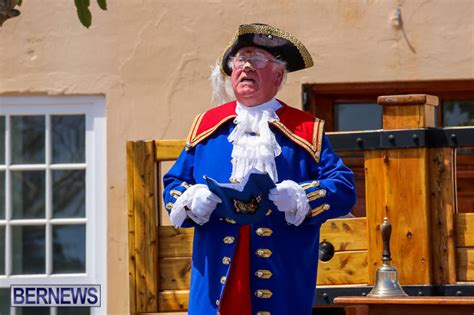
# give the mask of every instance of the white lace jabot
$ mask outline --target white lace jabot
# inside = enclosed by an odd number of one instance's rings
[[[237,116],[234,120],[236,126],[232,132],[228,137],[229,142],[233,143],[232,158],[233,169],[232,170],[231,181],[240,181],[253,167],[260,171],[268,173],[274,182],[278,182],[278,176],[275,161],[275,157],[281,154],[281,148],[277,142],[274,135],[270,129],[268,122],[279,119],[275,112],[283,106],[274,98],[267,102],[256,106],[248,107],[237,102],[236,110]]]

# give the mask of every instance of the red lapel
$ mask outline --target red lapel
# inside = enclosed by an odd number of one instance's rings
[[[270,122],[291,140],[296,144],[300,146],[310,153],[317,162],[319,162],[321,147],[324,123],[325,122],[307,113],[289,106],[279,100],[278,101],[284,106],[275,112],[279,116],[279,121]],[[237,116],[235,111],[236,105],[236,101],[232,101],[207,111],[197,116],[194,121],[187,138],[186,148],[189,150],[212,134],[223,124]]]

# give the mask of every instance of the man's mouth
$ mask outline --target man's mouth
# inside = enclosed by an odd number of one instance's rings
[[[244,78],[239,81],[241,82],[248,82],[255,83],[255,80],[250,78]]]

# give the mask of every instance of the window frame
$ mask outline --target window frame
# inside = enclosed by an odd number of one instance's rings
[[[427,94],[434,95],[439,97],[440,104],[447,99],[474,99],[474,79],[466,80],[441,80],[419,81],[369,82],[307,84],[303,85],[303,109],[321,119],[325,120],[325,131],[334,131],[334,104],[339,103],[377,103],[377,97],[383,95],[416,94]],[[442,106],[437,106],[437,120],[438,126],[442,126],[443,119]]]
[[[5,203],[5,218],[0,219],[0,225],[4,225],[6,230],[5,249],[5,275],[0,275],[0,288],[7,288],[13,284],[28,284],[32,285],[49,284],[101,284],[101,308],[91,308],[91,314],[106,313],[107,238],[106,165],[106,129],[105,100],[104,96],[72,96],[68,97],[32,96],[0,96],[0,115],[5,117],[5,164],[0,167],[5,173],[6,180]],[[60,169],[84,169],[86,173],[85,212],[85,218],[71,218],[63,219],[48,217],[48,210],[51,215],[52,196],[46,195],[46,209],[45,219],[11,219],[10,199],[11,195],[11,183],[10,172],[6,169],[35,169],[46,170],[45,188],[51,192],[52,178],[47,170]],[[18,115],[42,115],[46,117],[45,151],[47,160],[51,155],[51,115],[85,115],[85,163],[63,164],[50,165],[51,161],[45,160],[44,164],[23,165],[11,168],[10,139],[10,121],[7,117]],[[45,239],[46,253],[45,274],[33,274],[11,275],[12,238],[11,227],[18,225],[38,225],[45,226],[46,232]],[[73,224],[82,223],[86,224],[86,260],[85,273],[57,274],[52,274],[53,261],[52,254],[52,229],[53,225]]]

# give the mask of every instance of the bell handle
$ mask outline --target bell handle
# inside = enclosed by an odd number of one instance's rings
[[[391,261],[390,244],[390,240],[392,228],[391,224],[388,222],[388,218],[385,217],[382,225],[381,228],[382,235],[383,245],[382,259],[384,263],[387,262]]]

